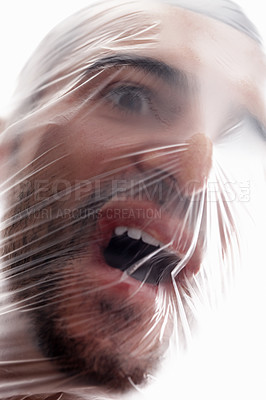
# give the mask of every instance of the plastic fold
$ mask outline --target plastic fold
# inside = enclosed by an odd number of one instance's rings
[[[60,23],[41,43],[21,73],[0,140],[1,166],[0,175],[1,235],[0,288],[0,399],[83,399],[126,398],[145,389],[159,374],[161,366],[169,356],[176,358],[191,343],[207,309],[214,309],[224,298],[262,240],[258,228],[265,222],[265,103],[264,99],[265,65],[263,50],[251,25],[242,30],[225,15],[222,20],[199,9],[176,2],[98,1]],[[230,14],[231,2],[217,2],[224,4]],[[242,15],[237,7],[236,20]]]

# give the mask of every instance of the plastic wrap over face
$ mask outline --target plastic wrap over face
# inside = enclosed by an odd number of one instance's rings
[[[1,209],[0,386],[1,398],[63,399],[120,398],[150,381],[169,352],[178,358],[178,351],[190,342],[193,330],[206,308],[215,306],[225,294],[248,258],[252,243],[257,241],[257,228],[265,216],[262,206],[265,198],[264,57],[259,44],[251,37],[227,24],[199,13],[162,2],[118,1],[102,1],[81,11],[60,24],[46,37],[22,71],[12,107],[1,136]]]

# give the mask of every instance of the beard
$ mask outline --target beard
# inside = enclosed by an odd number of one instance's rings
[[[28,315],[35,339],[35,343],[46,359],[50,360],[68,379],[73,385],[102,386],[114,391],[126,391],[134,385],[143,384],[159,365],[167,348],[173,327],[176,310],[176,299],[173,291],[160,286],[143,282],[143,274],[137,279],[129,277],[122,283],[119,270],[115,269],[111,278],[106,278],[109,271],[102,267],[102,255],[103,245],[97,231],[102,208],[115,197],[123,204],[129,197],[153,197],[153,201],[162,207],[162,198],[176,198],[176,189],[167,182],[167,178],[161,179],[162,183],[160,193],[153,184],[148,185],[145,195],[135,182],[141,181],[139,176],[131,180],[125,175],[116,176],[115,181],[129,181],[128,188],[121,193],[114,187],[114,177],[101,182],[101,188],[92,188],[90,183],[66,186],[51,173],[52,178],[49,182],[40,175],[29,181],[23,180],[10,194],[9,204],[13,204],[5,218],[4,253],[4,275],[10,278],[10,290],[20,305],[20,309]],[[136,281],[135,285],[127,285],[127,279]],[[180,278],[180,287],[184,284]],[[184,207],[188,205],[186,199]]]
[[[38,156],[44,152],[41,147],[35,159],[24,176],[20,176],[8,196],[9,209],[5,216],[3,248],[4,252],[4,273],[9,282],[9,289],[22,312],[27,314],[34,337],[35,345],[66,379],[65,383],[71,387],[98,386],[117,392],[123,392],[134,386],[145,383],[148,377],[155,372],[163,359],[172,333],[177,333],[180,347],[184,343],[195,323],[190,305],[196,289],[188,276],[189,268],[188,258],[176,274],[175,267],[181,262],[165,251],[153,249],[152,258],[156,262],[145,262],[142,273],[129,272],[124,280],[124,273],[138,260],[130,259],[126,269],[106,265],[105,252],[111,237],[102,239],[98,229],[107,206],[113,212],[117,210],[111,205],[114,200],[120,204],[118,211],[129,209],[129,201],[152,204],[181,223],[184,236],[187,225],[193,236],[187,238],[183,253],[190,253],[193,268],[200,262],[189,245],[197,241],[203,249],[206,236],[206,205],[203,192],[192,198],[183,194],[174,178],[160,169],[144,171],[136,168],[134,173],[128,172],[126,167],[118,173],[110,171],[86,181],[76,182],[63,174],[70,169],[67,164],[54,162],[54,167],[49,166],[60,157],[51,151],[45,162]],[[220,230],[219,243],[221,247],[228,232],[232,232],[234,223],[227,208],[227,224],[217,223]],[[134,218],[145,222],[144,228],[154,223],[154,214],[149,222],[147,216],[136,216],[136,207],[131,209],[135,212]],[[163,215],[158,217],[160,227],[164,226]],[[131,244],[126,243],[126,254],[130,253]],[[120,225],[129,220],[123,216]],[[179,237],[179,229],[171,235]],[[122,251],[123,243],[116,251]],[[163,275],[162,271],[167,271],[167,276]],[[199,287],[200,277],[196,282]]]

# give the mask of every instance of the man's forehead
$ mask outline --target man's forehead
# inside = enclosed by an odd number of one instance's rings
[[[230,0],[196,0],[167,0],[164,2],[171,4],[193,11],[199,14],[202,14],[211,18],[222,22],[230,26],[247,35],[251,38],[257,42],[261,44],[262,40],[260,35],[256,28],[252,22],[243,12],[240,6],[234,2]]]
[[[254,64],[258,66],[257,62],[263,58],[261,48],[259,44],[248,36],[232,27],[224,23],[198,13],[175,6],[163,4],[152,9],[152,14],[156,20],[160,21],[159,25],[158,46],[169,58],[181,54],[179,62],[183,62],[187,59],[196,65],[206,64],[216,60],[222,63],[223,59],[227,63],[236,64],[239,69],[239,64],[245,59],[247,68],[254,68]]]
[[[233,97],[253,114],[265,123],[264,108],[265,57],[260,45],[244,33],[222,22],[192,11],[168,4],[157,4],[149,13],[155,21],[159,21],[157,35],[154,35],[155,41],[144,49],[136,47],[132,41],[127,44],[130,49],[138,55],[147,55],[188,73],[207,85],[213,85],[213,89],[217,89],[216,96],[220,87],[224,87],[229,97]]]
[[[182,8],[178,6],[165,3],[145,1],[143,2],[135,1],[130,3],[126,2],[113,11],[105,13],[104,41],[101,26],[97,24],[98,13],[95,17],[95,28],[100,28],[99,33],[95,30],[93,35],[90,18],[83,26],[84,34],[79,36],[84,45],[94,38],[99,46],[93,46],[95,51],[91,50],[92,60],[87,59],[87,63],[94,62],[96,58],[105,55],[117,53],[134,53],[142,55],[148,54],[170,64],[191,72],[204,67],[230,74],[237,74],[239,80],[241,75],[259,75],[265,71],[264,56],[258,43],[242,32],[222,22],[199,13]]]
[[[245,98],[240,101],[248,103],[250,97],[260,114],[263,108],[262,93],[262,88],[265,77],[265,65],[264,56],[258,43],[249,37],[224,23],[203,15],[168,3],[145,1],[115,1],[107,2],[101,2],[91,11],[90,7],[63,23],[59,27],[41,47],[34,63],[30,63],[26,79],[22,79],[22,90],[24,85],[31,86],[35,90],[45,90],[52,94],[62,89],[61,93],[68,92],[76,86],[78,77],[83,75],[86,70],[96,62],[105,57],[123,54],[132,54],[151,57],[200,78],[200,80],[213,82],[224,81],[236,91],[240,91],[240,96]],[[33,75],[36,82],[32,85],[26,80]],[[62,87],[60,81],[65,87],[65,81],[68,88]],[[51,61],[49,66],[46,60]],[[39,62],[43,58],[45,62]],[[44,74],[41,68],[45,68]]]
[[[141,7],[139,3],[134,3],[150,20],[150,25],[155,28],[149,31],[149,38],[145,30],[146,18],[144,23],[140,18],[137,22],[139,33],[133,38],[125,34],[118,47],[116,41],[110,41],[109,46],[110,55],[122,53],[128,53],[145,56],[149,56],[164,62],[169,65],[197,76],[200,80],[214,82],[222,81],[231,90],[240,91],[240,96],[250,96],[254,103],[254,97],[262,95],[261,91],[265,77],[265,62],[264,55],[259,44],[244,33],[220,21],[183,8],[165,3],[153,3],[145,2]]]
[[[162,28],[160,36],[160,56],[170,63],[179,64],[181,68],[195,75],[202,81],[219,89],[219,84],[224,85],[230,91],[228,95],[237,97],[237,101],[265,123],[264,108],[265,66],[265,57],[259,44],[243,33],[223,23],[200,14],[176,7],[165,6],[161,13]],[[216,95],[220,94],[217,90]]]

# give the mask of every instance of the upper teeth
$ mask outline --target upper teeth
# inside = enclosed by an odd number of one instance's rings
[[[150,235],[136,228],[130,228],[123,226],[119,226],[115,228],[115,234],[119,236],[125,233],[131,238],[137,240],[141,238],[143,242],[157,247],[158,246],[163,247],[161,246],[165,246],[165,245],[154,238]]]

